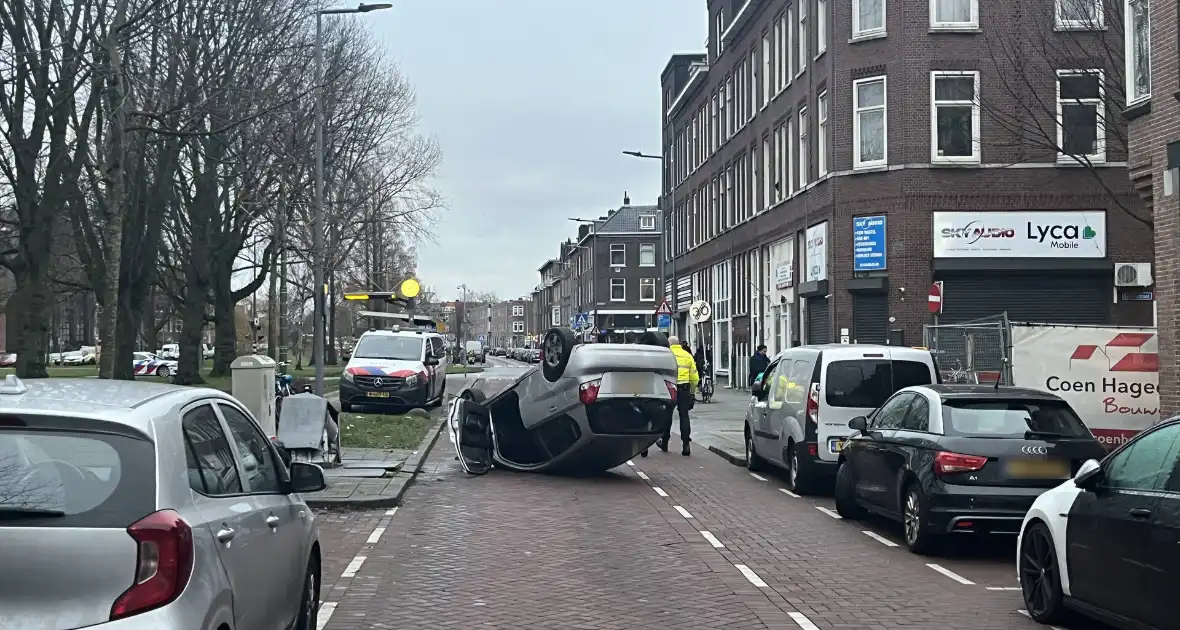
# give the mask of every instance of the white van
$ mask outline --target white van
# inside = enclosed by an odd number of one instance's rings
[[[905,387],[941,382],[935,363],[929,350],[893,346],[828,344],[792,348],[779,353],[752,388],[753,395],[745,423],[746,461],[752,471],[769,464],[787,469],[792,490],[798,493],[812,492],[831,483],[837,470],[840,449],[851,432],[848,422],[856,416],[868,416],[895,392]]]

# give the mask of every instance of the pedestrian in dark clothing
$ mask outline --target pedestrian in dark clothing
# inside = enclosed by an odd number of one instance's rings
[[[749,361],[749,373],[748,386],[752,386],[758,378],[769,366],[770,360],[767,354],[765,345],[759,345]]]

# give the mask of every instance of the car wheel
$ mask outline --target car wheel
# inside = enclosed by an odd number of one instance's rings
[[[486,395],[480,390],[470,388],[466,388],[460,394],[460,398],[478,403],[482,403],[486,401]]]
[[[1040,522],[1033,522],[1025,532],[1021,543],[1019,577],[1025,608],[1032,619],[1043,624],[1057,624],[1065,621],[1066,613],[1063,603],[1063,593],[1060,576],[1060,570],[1050,530],[1046,525]]]
[[[157,369],[157,375],[161,378],[167,380],[170,376],[171,372],[168,366],[164,365]]]
[[[320,587],[320,580],[318,563],[314,557],[309,562],[302,594],[299,612],[295,626],[295,630],[316,630],[318,623],[318,618]]]
[[[749,471],[753,472],[757,472],[765,469],[765,461],[757,454],[752,432],[747,431],[745,439],[745,446],[746,466]]]
[[[855,502],[855,480],[853,476],[852,467],[847,461],[841,461],[837,473],[834,491],[834,500],[837,513],[844,519],[857,520],[864,518],[866,514],[865,509]]]
[[[548,382],[555,382],[561,378],[568,363],[573,349],[576,343],[572,331],[561,327],[554,327],[547,332],[543,340],[544,360],[542,366],[543,375]]]
[[[788,448],[789,452],[787,460],[788,464],[788,483],[792,492],[802,495],[810,494],[812,490],[810,479],[801,469],[797,445],[791,444]]]
[[[904,496],[902,509],[904,538],[907,546],[912,552],[925,555],[934,552],[937,536],[925,527],[927,520],[927,509],[924,496],[917,481],[912,481],[906,488]]]
[[[341,401],[340,406],[341,411],[345,413],[352,413],[354,408],[352,404],[347,402]]]

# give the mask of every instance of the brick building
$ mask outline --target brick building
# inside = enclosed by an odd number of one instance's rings
[[[499,302],[491,305],[491,318],[488,344],[494,347],[517,347],[525,345],[529,337],[536,334],[533,299],[529,296],[513,300]]]
[[[1141,220],[1142,204],[1129,182],[1122,119],[1107,116],[1117,92],[1105,84],[1105,76],[1122,76],[1121,60],[1095,61],[1106,33],[1051,2],[952,0],[906,5],[868,0],[708,0],[710,38],[704,54],[673,54],[661,77],[665,207],[675,208],[666,219],[666,292],[676,287],[674,324],[682,337],[711,344],[718,377],[744,372],[745,359],[759,339],[775,351],[800,343],[849,342],[923,344],[923,324],[933,323],[925,298],[933,280],[945,282],[943,324],[1007,313],[1011,320],[1080,324],[1151,324],[1151,303],[1124,300],[1114,292],[1114,263],[1149,263],[1153,259],[1150,227]],[[711,303],[712,319],[704,326],[688,325],[685,313],[694,299]],[[1081,59],[1048,58],[1047,50],[1066,50],[1076,42]]]

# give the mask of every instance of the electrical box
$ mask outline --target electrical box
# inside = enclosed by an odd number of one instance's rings
[[[273,439],[277,433],[275,402],[275,383],[277,363],[269,357],[262,355],[247,355],[238,357],[231,362],[232,395],[251,411],[268,437]]]

